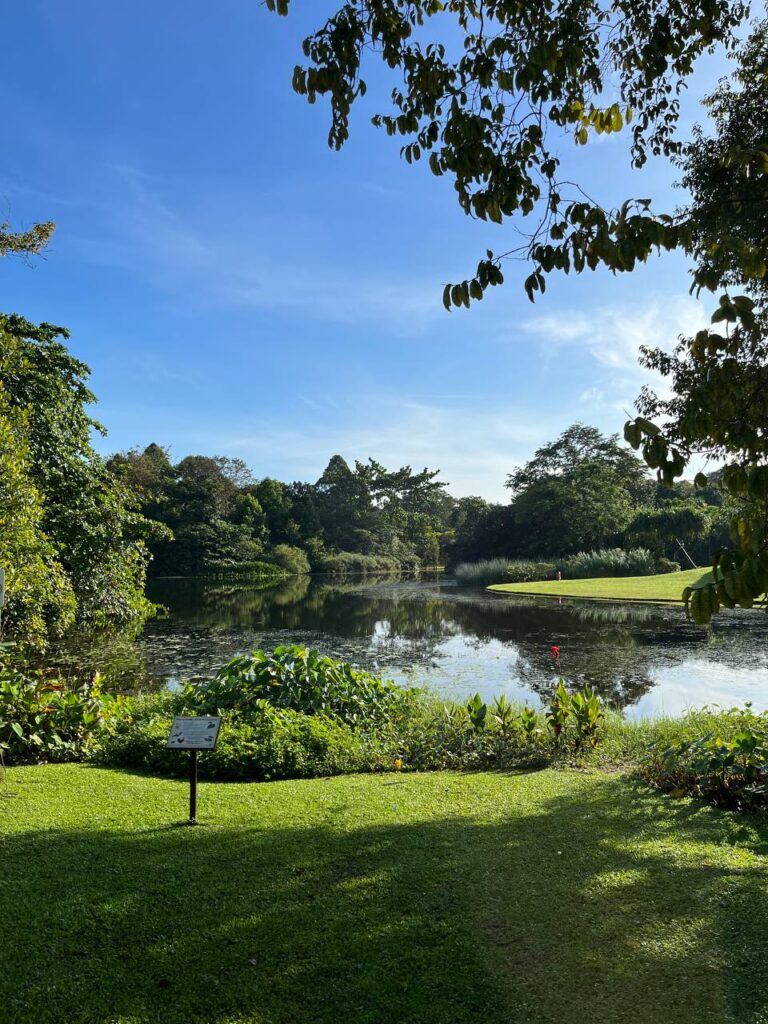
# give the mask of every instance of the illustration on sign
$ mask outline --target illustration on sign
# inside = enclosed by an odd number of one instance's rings
[[[182,750],[211,750],[215,748],[218,737],[221,721],[220,716],[189,717],[185,716],[176,716],[173,722],[167,744],[167,748]]]

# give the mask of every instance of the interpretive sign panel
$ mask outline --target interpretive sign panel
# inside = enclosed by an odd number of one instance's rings
[[[220,716],[203,716],[199,717],[181,716],[175,716],[167,743],[167,748],[179,750],[211,750],[215,748],[218,738],[221,721]]]

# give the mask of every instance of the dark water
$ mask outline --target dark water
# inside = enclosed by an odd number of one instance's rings
[[[565,678],[590,682],[606,698],[636,717],[662,712],[676,714],[687,707],[716,702],[730,706],[750,699],[759,710],[768,707],[768,619],[764,612],[728,611],[708,630],[686,622],[681,608],[513,598],[459,586],[449,579],[334,582],[304,577],[267,589],[216,582],[174,579],[153,581],[150,597],[170,609],[167,617],[150,621],[139,635],[72,639],[61,660],[102,667],[120,688],[155,687],[208,675],[238,652],[296,642],[357,663],[399,681],[430,687],[449,697],[462,698],[479,691],[485,699],[502,693],[533,702],[550,692],[554,679],[550,645],[559,644]]]

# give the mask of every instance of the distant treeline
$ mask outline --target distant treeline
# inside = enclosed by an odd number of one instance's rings
[[[666,489],[650,478],[644,464],[615,437],[604,437],[596,428],[575,424],[507,478],[511,502],[494,504],[479,497],[452,498],[435,470],[388,469],[373,459],[350,466],[340,455],[333,456],[317,482],[282,482],[268,477],[257,479],[241,459],[192,455],[174,464],[167,449],[157,444],[113,456],[107,466],[139,500],[141,514],[164,527],[148,544],[152,555],[151,572],[157,575],[218,575],[321,572],[338,574],[409,571],[494,558],[550,559],[612,546],[648,549],[654,557],[686,561],[682,546],[697,562],[706,563],[712,548],[724,540],[728,515],[716,486],[697,491],[688,483]]]

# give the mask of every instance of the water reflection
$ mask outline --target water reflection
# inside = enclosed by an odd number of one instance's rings
[[[431,687],[459,699],[477,691],[487,698],[502,692],[519,699],[536,701],[549,695],[555,678],[549,647],[556,642],[562,649],[563,671],[570,680],[591,683],[608,701],[642,715],[662,709],[675,713],[687,705],[713,700],[753,699],[760,708],[768,705],[768,669],[765,614],[757,612],[730,612],[708,630],[687,623],[680,608],[512,598],[457,586],[450,580],[373,580],[345,582],[299,577],[273,588],[195,580],[155,580],[150,597],[168,607],[169,616],[150,622],[140,634],[72,638],[60,653],[61,662],[99,666],[108,671],[113,685],[123,689],[162,685],[183,679],[206,677],[237,652],[289,642],[312,645],[334,656],[349,659],[395,679]]]

